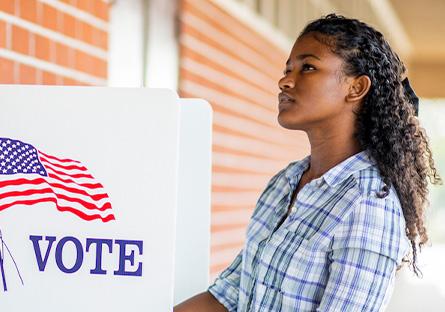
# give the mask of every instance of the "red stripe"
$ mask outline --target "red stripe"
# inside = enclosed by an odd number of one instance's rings
[[[103,188],[102,184],[98,183],[78,183],[73,180],[69,179],[65,179],[61,178],[58,176],[51,173],[48,173],[48,176],[52,178],[56,179],[62,182],[69,183],[74,183],[78,185],[86,187],[92,189]]]
[[[115,220],[115,218],[113,214],[108,215],[105,217],[100,216],[99,214],[89,215],[88,215],[73,208],[69,207],[58,207],[58,210],[70,212],[85,220],[89,221],[97,219],[101,219],[103,223],[104,222],[107,222],[113,220]]]
[[[50,186],[62,189],[67,191],[73,193],[84,195],[91,198],[92,200],[97,201],[102,200],[100,199],[108,198],[108,196],[106,193],[96,194],[90,194],[84,190],[71,187],[68,187],[62,184],[56,183],[47,182]]]
[[[1,211],[15,205],[32,205],[37,203],[46,202],[52,202],[56,204],[57,205],[56,199],[52,197],[50,198],[42,198],[31,200],[21,200],[6,204],[2,205],[0,205],[0,211]]]
[[[0,194],[0,199],[9,198],[7,197],[23,196],[27,196],[37,194],[52,194],[54,193],[52,189],[48,187],[49,188],[38,189],[34,189],[23,191],[14,191],[3,193]]]
[[[0,205],[0,211],[5,209],[14,205],[33,205],[37,203],[46,202],[52,202],[56,205],[58,210],[64,212],[70,212],[76,215],[82,219],[88,221],[99,219],[103,222],[107,222],[115,219],[114,215],[112,214],[103,217],[98,214],[88,215],[74,208],[70,207],[66,207],[58,206],[56,198],[41,198],[34,200],[22,200],[7,204],[3,205]]]
[[[81,199],[68,196],[64,194],[60,194],[56,192],[52,189],[48,187],[49,188],[38,189],[34,189],[22,191],[14,191],[2,193],[0,195],[0,199],[19,196],[28,196],[36,194],[54,194],[57,198],[67,200],[65,201],[75,202],[80,204],[87,209],[92,210],[96,210],[103,211],[108,209],[112,209],[110,202],[106,202],[100,207],[90,202],[85,201]]]
[[[61,159],[47,154],[42,152],[43,151],[38,150],[39,153],[50,159],[56,160],[60,162],[71,162],[80,163],[80,162],[75,160],[69,159]]]
[[[23,178],[19,178],[19,179],[4,181],[0,181],[0,187],[4,187],[12,185],[17,185],[28,184],[39,185],[37,184],[47,183],[45,182],[47,181],[42,178],[38,178],[31,180],[30,180]]]
[[[94,177],[92,175],[88,174],[71,174],[54,169],[54,168],[46,163],[45,162],[45,167],[50,169],[54,172],[61,175],[70,177],[75,178],[89,178],[94,179]]]
[[[58,164],[53,163],[47,159],[43,157],[40,157],[40,160],[43,162],[59,168],[67,170],[72,170],[87,171],[87,168],[83,166],[79,166],[73,165],[65,166]]]
[[[79,203],[87,209],[92,210],[96,210],[103,211],[112,208],[110,202],[106,202],[100,207],[92,203],[82,200],[82,199],[70,197],[66,195],[62,194],[55,193],[55,194],[57,197],[58,198],[63,199],[67,201]]]
[[[46,183],[51,186],[65,190],[69,192],[84,195],[91,198],[92,200],[97,201],[102,200],[100,199],[108,198],[108,195],[106,193],[96,194],[90,194],[84,190],[71,187],[63,185],[64,184],[54,183],[47,181],[42,178],[38,178],[33,180],[23,179],[25,178],[20,178],[20,179],[5,181],[0,181],[0,187],[22,185],[26,184],[37,185]]]

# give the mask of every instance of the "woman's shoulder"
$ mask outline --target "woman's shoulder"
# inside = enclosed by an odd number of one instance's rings
[[[383,197],[377,195],[381,192],[385,184],[376,165],[374,165],[357,172],[355,176],[356,181],[355,190],[358,196],[340,224],[336,234],[337,241],[342,241],[342,237],[348,242],[349,247],[364,248],[383,254],[393,259],[400,264],[403,257],[409,249],[410,244],[405,232],[405,226],[406,224],[402,208],[398,195],[393,185],[391,187],[387,195]],[[349,233],[361,233],[361,235],[356,237],[349,237]]]

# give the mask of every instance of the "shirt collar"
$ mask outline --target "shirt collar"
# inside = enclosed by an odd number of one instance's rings
[[[345,180],[354,173],[361,170],[376,164],[375,160],[372,158],[366,150],[362,150],[362,151],[351,156],[333,167],[323,174],[319,179],[323,179],[329,186],[334,187]],[[295,187],[296,182],[300,180],[302,173],[309,167],[311,155],[309,155],[304,158],[293,163],[286,172],[285,175],[292,187]]]

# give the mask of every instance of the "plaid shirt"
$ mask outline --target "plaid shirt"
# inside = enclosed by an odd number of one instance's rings
[[[378,198],[375,194],[384,185],[375,162],[366,151],[361,151],[333,167],[322,176],[306,184],[299,192],[288,218],[278,227],[279,222],[286,214],[290,203],[292,190],[295,189],[302,174],[310,164],[310,155],[301,160],[292,162],[271,179],[259,199],[247,228],[245,245],[229,267],[225,269],[207,290],[230,311],[384,311],[393,290],[396,267],[410,249],[410,244],[405,232],[405,221],[399,200],[393,186],[386,198]]]

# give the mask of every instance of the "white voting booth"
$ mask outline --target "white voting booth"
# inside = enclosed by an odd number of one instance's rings
[[[138,311],[172,311],[173,305],[205,289],[208,285],[210,213],[211,131],[211,108],[205,101],[197,99],[181,99],[172,91],[164,89],[24,86],[0,86],[0,247],[0,311],[120,311],[130,309]]]

